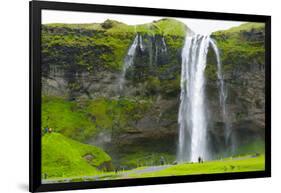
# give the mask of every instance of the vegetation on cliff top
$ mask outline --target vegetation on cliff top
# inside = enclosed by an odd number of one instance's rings
[[[247,31],[249,32],[255,30],[259,31],[263,31],[265,26],[265,24],[264,23],[248,22],[243,24],[242,24],[238,26],[236,26],[226,30],[222,30],[212,33],[215,35],[222,33],[229,33],[227,34],[231,33],[234,34],[232,33],[240,34],[238,33]]]
[[[127,50],[132,42],[136,33],[144,35],[157,36],[165,36],[167,39],[167,45],[171,47],[180,49],[185,35],[187,31],[191,31],[182,23],[174,19],[162,19],[151,23],[150,23],[133,26],[112,20],[107,20],[103,23],[81,24],[46,24],[42,25],[42,43],[43,75],[47,74],[50,65],[58,66],[62,69],[67,69],[72,68],[79,72],[80,71],[96,72],[100,70],[107,70],[112,71],[121,70]]]
[[[236,27],[231,28],[227,30],[219,31],[212,33],[212,38],[215,39],[220,50],[221,59],[224,73],[226,74],[233,73],[237,73],[237,70],[242,71],[247,71],[249,72],[253,69],[262,69],[264,64],[264,32],[265,23],[257,23],[249,22]],[[206,72],[208,77],[212,79],[216,79],[216,61],[213,53],[211,51],[209,55],[213,55],[208,59],[208,64],[206,68]]]
[[[58,133],[45,133],[42,138],[42,172],[43,178],[54,178],[63,177],[80,176],[93,175],[99,173],[99,169],[102,170],[108,170],[112,169],[111,160],[110,156],[100,149],[94,146],[83,144],[68,138]]]
[[[63,28],[78,29],[82,29],[101,31],[108,33],[136,33],[136,32],[144,34],[157,35],[164,35],[181,36],[185,36],[187,30],[189,30],[185,24],[175,19],[169,18],[166,18],[148,23],[136,25],[128,25],[124,23],[117,21],[108,19],[102,23],[98,23],[76,24],[71,24],[57,23],[45,24],[44,26],[52,28]]]

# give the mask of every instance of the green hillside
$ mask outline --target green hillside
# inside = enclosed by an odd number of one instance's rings
[[[111,159],[109,155],[99,148],[93,146],[80,143],[76,141],[70,139],[58,133],[46,133],[42,138],[42,172],[43,178],[54,178],[78,176],[83,176],[92,175],[100,173],[100,170],[112,170]]]

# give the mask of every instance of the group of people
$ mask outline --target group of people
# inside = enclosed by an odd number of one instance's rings
[[[47,127],[45,128],[44,129],[44,133],[52,133],[53,131],[53,129],[48,127]]]

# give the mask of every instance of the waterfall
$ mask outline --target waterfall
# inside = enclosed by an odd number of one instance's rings
[[[198,158],[200,157],[206,160],[210,159],[209,153],[207,146],[207,110],[205,94],[205,79],[204,72],[206,67],[208,50],[210,44],[215,53],[217,62],[217,74],[219,85],[219,100],[222,110],[222,117],[225,124],[226,138],[229,138],[230,132],[229,133],[230,128],[226,106],[226,100],[227,96],[222,71],[222,66],[221,64],[219,50],[215,42],[208,36],[197,35],[190,37],[186,37],[182,53],[181,76],[181,82],[180,105],[178,114],[179,132],[178,154],[177,158],[179,162],[188,161],[197,162]]]
[[[129,48],[125,58],[124,60],[122,72],[120,76],[118,84],[119,90],[119,92],[122,91],[125,83],[125,79],[126,73],[129,67],[130,67],[133,65],[136,53],[137,48],[138,49],[142,52],[144,52],[146,48],[144,43],[143,41],[143,37],[139,34],[138,33],[135,37],[133,42]],[[156,38],[153,34],[153,39],[152,39],[150,48],[149,49],[149,64],[152,69],[153,65],[152,67],[153,61],[153,44],[155,47],[155,57],[154,55],[155,60],[154,63],[157,64],[158,56],[159,53],[157,52],[161,52],[166,53],[167,51],[167,45],[166,45],[164,37],[161,38],[161,42],[159,38],[159,40],[158,43],[156,42]],[[160,44],[158,48],[158,44]],[[136,26],[135,29],[136,31]]]
[[[207,122],[206,118],[205,91],[205,82],[204,71],[205,69],[209,43],[210,37],[206,36],[197,35],[192,37],[186,37],[185,43],[182,52],[182,59],[181,82],[181,89],[179,113],[178,119],[179,127],[179,144],[178,161],[187,161],[188,159],[193,162],[197,161],[198,157],[202,157],[203,159],[207,159],[208,155],[207,148]],[[190,140],[190,144],[186,143]]]
[[[139,43],[140,49],[143,53],[145,49],[143,43],[142,36],[140,34],[139,39]]]
[[[212,47],[215,53],[217,62],[217,75],[219,86],[219,98],[222,114],[222,118],[225,125],[225,144],[231,148],[231,150],[232,154],[235,148],[233,140],[231,136],[231,129],[228,111],[227,112],[226,104],[227,94],[225,86],[224,79],[222,72],[222,67],[220,57],[220,53],[218,48],[214,40],[210,39],[210,44]]]
[[[162,48],[162,52],[167,52],[167,48],[166,43],[164,37],[161,38],[161,39],[163,47]]]
[[[131,66],[132,66],[134,59],[136,51],[136,49],[139,43],[139,37],[140,36],[136,35],[133,42],[128,50],[126,57],[125,56],[122,72],[119,83],[119,88],[121,92],[123,89],[123,88],[125,81],[125,77],[127,69]]]

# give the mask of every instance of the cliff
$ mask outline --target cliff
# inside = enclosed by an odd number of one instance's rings
[[[100,24],[50,24],[42,26],[42,93],[43,97],[42,120],[43,127],[50,127],[70,138],[86,143],[99,146],[106,150],[112,158],[113,164],[127,167],[135,167],[140,165],[157,164],[161,156],[165,157],[169,163],[175,160],[178,136],[178,127],[177,118],[179,105],[181,62],[181,53],[186,33],[192,35],[192,31],[181,22],[171,19],[162,19],[151,23],[134,26],[127,25],[118,21],[108,20]],[[216,32],[211,35],[220,49],[224,75],[227,89],[227,103],[232,134],[242,147],[237,147],[237,152],[243,152],[250,143],[251,139],[263,143],[264,126],[264,27],[259,24],[249,23],[228,30]],[[219,154],[225,151],[226,145],[224,140],[223,125],[220,108],[218,108],[218,82],[216,74],[216,61],[213,52],[210,48],[208,56],[208,63],[205,74],[207,78],[206,93],[209,103],[209,124],[208,129],[210,146],[213,152]],[[125,57],[137,34],[140,43],[137,45],[133,67],[129,68],[125,75],[124,89],[120,90],[120,80]],[[259,142],[257,146],[257,152],[260,148]]]
[[[228,114],[232,135],[237,148],[249,145],[253,141],[259,141],[256,152],[260,148],[264,148],[263,142],[264,144],[265,116],[265,70],[265,47],[264,49],[265,38],[264,23],[245,23],[240,26],[232,28],[228,30],[215,32],[210,36],[216,41],[219,48],[222,62],[224,78],[227,94],[227,99],[226,99]],[[218,92],[218,84],[217,75],[215,74],[216,64],[214,53],[211,51],[208,58],[208,63],[206,71],[207,79],[207,91],[210,103],[209,106],[212,113],[209,118],[214,125],[209,129],[212,137],[211,141],[216,141],[220,144],[214,144],[213,148],[218,147],[224,147],[222,143],[223,133],[221,130],[221,126],[223,121],[220,116],[222,112],[217,108]]]

